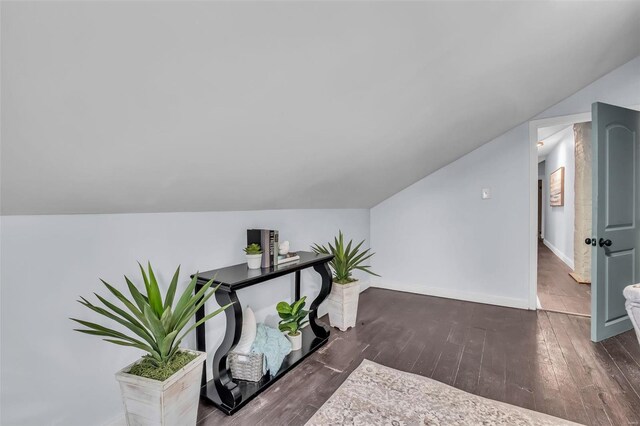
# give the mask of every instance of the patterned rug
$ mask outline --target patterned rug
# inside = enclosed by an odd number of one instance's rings
[[[340,387],[308,422],[306,426],[321,425],[392,425],[396,426],[413,425],[498,425],[546,426],[571,425],[577,424],[565,420],[493,400],[474,395],[425,377],[400,371],[380,365],[368,360],[364,360]]]

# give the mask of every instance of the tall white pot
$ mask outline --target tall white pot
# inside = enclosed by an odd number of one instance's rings
[[[206,358],[206,352],[187,351],[199,355],[180,370],[163,382],[126,373],[135,364],[139,361],[128,366],[116,373],[116,378],[119,382],[126,414],[126,419],[129,426],[145,425],[171,426],[178,425],[191,426],[196,425],[203,363]]]
[[[355,327],[357,314],[358,304],[360,289],[360,285],[359,281],[355,281],[347,284],[332,283],[332,288],[328,298],[328,310],[330,325],[344,331],[351,327]]]

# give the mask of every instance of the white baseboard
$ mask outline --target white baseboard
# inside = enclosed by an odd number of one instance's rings
[[[370,286],[384,289],[400,291],[424,295],[433,296],[466,301],[493,305],[523,309],[529,309],[529,302],[525,299],[520,299],[476,293],[451,289],[429,287],[425,285],[409,284],[385,281],[386,282],[372,282]]]
[[[559,258],[568,266],[573,270],[574,270],[574,263],[573,259],[563,253],[557,248],[551,244],[548,240],[543,240],[543,244],[547,247]]]

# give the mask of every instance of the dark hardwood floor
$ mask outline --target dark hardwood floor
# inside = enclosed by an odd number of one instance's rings
[[[568,273],[573,271],[547,247],[542,243],[538,243],[538,295],[542,308],[546,310],[578,314],[590,316],[591,310],[591,288],[590,284],[578,284]]]
[[[640,347],[632,331],[597,344],[589,341],[589,318],[544,311],[534,312],[371,288],[361,294],[357,327],[343,333],[333,328],[330,342],[233,416],[228,417],[214,407],[201,402],[199,414],[199,425],[303,425],[340,385],[364,358],[401,370],[426,376],[475,394],[586,424],[601,425],[640,424]]]

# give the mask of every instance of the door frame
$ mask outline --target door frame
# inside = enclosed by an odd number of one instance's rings
[[[529,154],[530,160],[529,181],[530,203],[529,254],[529,262],[530,266],[529,277],[529,295],[528,306],[530,310],[538,310],[537,297],[537,269],[538,249],[537,226],[538,171],[537,154],[538,128],[562,125],[569,125],[582,122],[592,121],[592,112],[587,112],[569,115],[537,119],[529,121]],[[633,105],[629,106],[621,105],[620,106],[631,109],[640,110],[640,105]]]
[[[539,242],[544,238],[544,211],[542,207],[542,204],[545,196],[544,191],[544,182],[538,175],[538,188],[537,205],[538,203],[537,212],[537,236]]]

